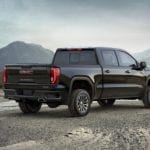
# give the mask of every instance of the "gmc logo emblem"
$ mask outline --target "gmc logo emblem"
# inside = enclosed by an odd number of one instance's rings
[[[33,74],[33,70],[27,69],[22,69],[24,70],[20,70],[19,73],[19,74],[28,75],[32,75]]]

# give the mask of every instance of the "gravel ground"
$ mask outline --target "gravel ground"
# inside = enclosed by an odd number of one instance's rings
[[[2,90],[0,88],[0,102],[3,100],[5,99],[2,99],[2,98],[4,94]]]
[[[1,97],[0,109],[3,111],[0,111],[0,150],[6,150],[13,149],[17,150],[24,149],[40,150],[51,149],[49,150],[58,149],[69,149],[85,150],[83,149],[92,150],[97,150],[101,149],[104,150],[108,149],[113,150],[150,150],[150,110],[144,108],[142,103],[139,101],[117,101],[113,107],[105,109],[100,107],[97,103],[92,104],[91,110],[88,116],[80,118],[72,118],[70,117],[66,106],[61,106],[55,109],[50,109],[46,106],[43,106],[40,112],[36,114],[28,115],[23,115],[20,111],[15,103],[11,102],[4,102]]]

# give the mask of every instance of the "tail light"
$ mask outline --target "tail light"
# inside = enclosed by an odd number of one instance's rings
[[[60,69],[58,68],[53,67],[52,69],[51,67],[50,74],[50,83],[55,85],[59,83],[60,75]]]
[[[3,72],[3,83],[6,83],[7,81],[7,72],[6,67],[4,67]]]

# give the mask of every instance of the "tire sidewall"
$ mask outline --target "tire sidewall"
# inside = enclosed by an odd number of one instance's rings
[[[36,102],[35,103],[31,104],[33,103],[28,103],[26,104],[29,110],[33,113],[38,112],[40,110],[41,106],[41,104]]]
[[[145,107],[146,108],[150,108],[150,86],[147,86],[146,91],[145,89],[145,93],[143,97],[143,103]]]
[[[150,106],[150,86],[148,86],[147,95],[147,101]]]
[[[84,116],[88,114],[90,110],[91,100],[91,99],[88,92],[85,90],[82,89],[75,91],[75,94],[73,98],[74,98],[73,102],[74,100],[74,107],[79,116]],[[77,104],[77,98],[82,95],[83,95],[87,97],[88,101],[88,107],[86,111],[87,112],[83,112],[85,113],[79,111]]]
[[[34,103],[30,104],[32,103],[23,102],[19,102],[19,106],[22,112],[25,113],[37,113],[40,109],[42,104],[40,103]],[[35,105],[36,105],[36,106],[35,107]]]

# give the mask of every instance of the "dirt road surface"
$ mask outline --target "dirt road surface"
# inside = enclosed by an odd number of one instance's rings
[[[15,102],[7,101],[0,97],[0,150],[32,150],[44,150],[48,149],[52,150],[59,149],[64,150],[62,149],[74,150],[72,149],[83,150],[85,149],[90,150],[128,150],[150,150],[150,110],[144,108],[142,103],[139,101],[117,101],[112,108],[102,108],[96,103],[92,104],[91,110],[88,116],[80,118],[72,118],[70,117],[66,106],[61,106],[55,109],[49,109],[46,105],[42,107],[41,111],[37,114],[27,115],[22,114],[18,108],[17,104]]]

